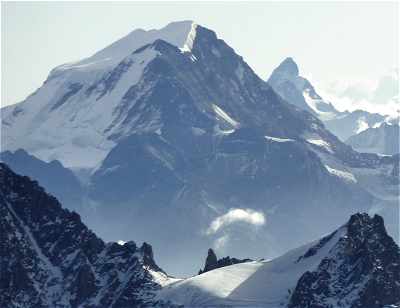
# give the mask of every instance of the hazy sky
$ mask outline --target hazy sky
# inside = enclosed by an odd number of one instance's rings
[[[213,30],[242,56],[261,77],[266,79],[274,68],[287,56],[292,56],[299,65],[302,73],[323,86],[338,80],[349,80],[362,81],[375,80],[390,69],[398,67],[399,39],[399,11],[397,2],[285,2],[147,2],[115,2],[23,3],[2,2],[1,41],[1,65],[2,81],[1,102],[2,106],[20,101],[39,87],[46,78],[50,70],[60,64],[77,60],[88,56],[137,28],[149,29],[162,27],[172,21],[190,19]]]

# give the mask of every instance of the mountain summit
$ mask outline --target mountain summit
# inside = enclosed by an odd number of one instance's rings
[[[307,111],[318,117],[322,121],[328,129],[343,141],[347,140],[351,136],[360,132],[366,129],[383,123],[386,117],[379,114],[373,114],[366,111],[358,110],[351,112],[346,111],[340,112],[334,107],[332,103],[321,97],[313,86],[310,81],[300,75],[298,65],[293,59],[289,57],[284,60],[277,66],[269,77],[268,82],[278,94],[282,96],[287,101],[299,108]]]
[[[148,44],[152,43],[157,40],[163,40],[185,51],[190,51],[194,39],[196,34],[196,24],[192,21],[181,21],[177,22],[173,22],[161,29],[155,30],[147,30],[137,29],[89,57],[80,61],[59,66],[52,70],[50,77],[54,75],[66,73],[65,71],[85,72],[94,71],[101,71],[116,65],[133,52],[139,48]]]
[[[338,112],[331,103],[324,100],[319,96],[309,81],[305,78],[299,75],[299,69],[297,64],[290,56],[282,61],[280,65],[276,68],[274,70],[268,80],[268,82],[274,89],[281,96],[287,101],[300,108],[320,117],[323,120],[333,118]]]
[[[388,185],[395,158],[357,153],[330,133],[316,116],[293,106],[294,101],[286,101],[267,83],[257,76],[244,59],[211,30],[190,22],[172,23],[162,30],[134,32],[82,62],[55,68],[40,89],[19,104],[2,109],[2,146],[11,153],[23,147],[29,154],[46,161],[58,160],[66,167],[85,175],[83,198],[88,214],[81,212],[85,221],[104,238],[110,240],[128,240],[131,236],[150,243],[164,254],[160,257],[161,266],[174,273],[194,273],[193,259],[209,248],[223,243],[229,254],[243,259],[244,246],[255,256],[267,250],[270,258],[325,232],[356,211],[367,211],[377,204],[385,204],[397,190]],[[209,233],[210,226],[238,212],[250,215],[255,212],[269,222],[256,226],[258,236],[254,236],[253,221],[240,217]],[[316,106],[324,106],[311,86],[299,77],[294,76],[297,86],[293,88],[303,101],[305,92]],[[377,184],[372,187],[358,177],[366,168]],[[393,220],[397,207],[382,207]],[[284,64],[293,70],[293,60]],[[139,41],[139,33],[148,39]],[[290,220],[290,229],[285,228]]]
[[[291,79],[295,78],[299,76],[299,71],[298,67],[296,63],[292,57],[287,57],[281,62],[277,68],[275,68],[270,78],[271,83],[275,83],[280,79]]]

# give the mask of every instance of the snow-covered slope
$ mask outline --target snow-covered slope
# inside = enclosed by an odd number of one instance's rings
[[[377,155],[358,154],[330,133],[319,119],[283,100],[272,88],[258,76],[238,54],[212,31],[194,23],[181,22],[173,27],[182,37],[183,46],[164,36],[134,50],[126,50],[126,56],[116,52],[122,60],[105,68],[96,62],[103,56],[98,57],[93,65],[75,64],[56,69],[40,89],[22,103],[2,110],[2,146],[12,148],[21,147],[37,157],[47,160],[57,158],[67,167],[89,167],[92,172],[87,179],[85,204],[90,212],[82,218],[103,237],[109,240],[127,240],[131,237],[152,243],[161,252],[160,261],[163,267],[174,273],[194,273],[194,259],[209,247],[223,246],[227,253],[244,259],[243,245],[256,256],[267,250],[269,258],[325,233],[355,211],[368,211],[376,199],[345,171],[349,168],[376,168],[382,165],[391,168],[395,159],[383,159]],[[210,225],[238,212],[255,213],[266,218],[262,224],[236,220],[212,232],[207,232]],[[321,162],[320,153],[332,156],[338,163],[329,169]],[[137,47],[124,42],[126,38],[114,45]],[[106,58],[115,52],[111,50],[104,53]],[[309,226],[310,217],[316,222]]]
[[[38,157],[46,161],[59,160],[67,167],[93,167],[100,162],[115,144],[114,140],[108,139],[110,135],[119,133],[119,129],[130,129],[121,126],[118,109],[127,91],[139,82],[145,67],[160,53],[152,48],[147,48],[134,52],[139,48],[155,41],[161,39],[179,48],[184,52],[189,52],[195,35],[196,24],[189,21],[170,23],[164,29],[147,31],[141,30],[136,30],[90,57],[81,61],[62,65],[52,70],[44,84],[34,93],[21,103],[3,108],[1,113],[2,121],[2,151],[23,148]],[[145,93],[150,85],[146,85],[137,96]]]
[[[398,124],[384,123],[376,127],[369,128],[357,134],[350,137],[346,142],[359,152],[376,153],[387,155],[391,155],[395,154],[400,153],[399,141],[400,139],[400,128]]]
[[[168,285],[159,293],[158,298],[164,299],[190,307],[301,307],[380,307],[400,302],[400,252],[398,247],[386,233],[382,218],[378,216],[371,218],[366,214],[357,214],[352,216],[347,224],[322,239],[293,250],[282,256],[269,261],[257,261],[237,264],[217,269]]]

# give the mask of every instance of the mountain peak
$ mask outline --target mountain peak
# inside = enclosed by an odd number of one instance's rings
[[[286,57],[281,63],[275,70],[276,71],[282,73],[283,73],[288,76],[295,77],[296,77],[299,75],[299,71],[298,66],[292,57]]]
[[[384,221],[382,217],[376,214],[372,217],[365,213],[358,213],[351,216],[347,224],[346,223],[348,237],[355,242],[359,242],[361,238],[362,239],[369,238],[369,237],[374,238],[384,238],[388,237],[384,224]]]
[[[80,61],[61,65],[55,68],[51,73],[53,75],[67,70],[80,71],[93,71],[102,70],[114,66],[140,47],[150,44],[157,40],[163,40],[179,48],[183,51],[190,51],[192,47],[195,37],[197,24],[189,20],[172,22],[160,29],[150,29],[152,30],[137,29],[132,31],[128,34],[91,56]]]

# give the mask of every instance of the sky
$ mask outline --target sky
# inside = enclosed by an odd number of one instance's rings
[[[322,89],[328,89],[332,84],[345,83],[357,83],[372,87],[380,77],[399,65],[399,2],[216,2],[152,2],[1,2],[1,107],[21,101],[42,85],[52,68],[64,63],[71,62],[87,57],[137,28],[148,29],[160,28],[172,21],[191,20],[214,31],[242,56],[261,78],[267,79],[271,72],[285,57],[292,56],[299,66],[300,73],[318,84]]]

